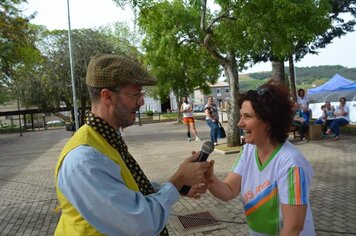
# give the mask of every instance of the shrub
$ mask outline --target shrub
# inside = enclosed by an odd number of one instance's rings
[[[21,127],[16,126],[18,127],[10,127],[4,128],[0,128],[0,133],[18,133],[20,132],[20,128]],[[23,129],[21,131],[24,132],[27,130]]]
[[[168,119],[177,118],[178,117],[178,113],[177,112],[173,112],[171,113],[166,113],[162,114],[162,117]]]
[[[151,117],[154,115],[154,112],[150,110],[149,110],[147,111],[146,112],[146,116]]]

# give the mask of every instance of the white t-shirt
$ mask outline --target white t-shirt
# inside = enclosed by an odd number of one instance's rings
[[[192,107],[190,103],[184,103],[183,101],[182,108],[183,110],[187,110],[191,107]],[[193,113],[192,111],[190,112],[186,111],[188,112],[183,112],[183,117],[193,117]]]
[[[342,118],[347,120],[348,122],[349,120],[349,107],[345,105],[344,106],[344,112],[345,112],[348,114],[344,116],[337,116],[336,119]],[[335,112],[335,113],[340,112],[340,106],[337,106]]]
[[[330,110],[326,110],[327,120],[334,120],[335,119],[335,115],[334,114],[335,110],[332,106]]]
[[[212,117],[213,119],[218,120],[219,118],[218,109],[216,104],[214,103],[210,104],[206,104],[204,108],[204,112],[207,108],[208,109],[211,117],[207,116],[206,114],[206,120],[212,119],[210,118]]]
[[[308,205],[304,228],[300,235],[305,236],[311,236],[315,235],[312,214],[309,199],[310,186],[314,173],[312,168],[301,152],[288,141],[275,150],[271,155],[268,161],[261,166],[257,156],[257,150],[255,145],[245,144],[238,160],[232,170],[235,173],[242,176],[241,190],[246,218],[252,235],[278,235],[282,227],[283,221],[281,209],[281,203],[291,205]]]
[[[307,97],[308,96],[305,96],[302,98],[298,96],[297,98],[297,102],[301,107],[303,109],[308,109],[309,107],[309,101]]]

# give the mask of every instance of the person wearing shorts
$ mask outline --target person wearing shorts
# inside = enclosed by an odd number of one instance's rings
[[[195,121],[193,113],[193,108],[192,104],[188,101],[188,97],[184,96],[186,97],[183,97],[183,102],[181,106],[181,111],[183,115],[183,122],[186,126],[187,130],[187,137],[188,141],[191,141],[191,131],[192,131],[195,137],[195,141],[201,141],[196,130],[195,123]]]

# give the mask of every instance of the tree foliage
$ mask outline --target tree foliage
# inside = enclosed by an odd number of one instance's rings
[[[330,5],[328,17],[331,23],[328,29],[324,31],[317,35],[316,39],[310,44],[301,44],[297,45],[296,52],[295,60],[298,61],[304,57],[307,53],[316,54],[319,52],[317,50],[321,48],[325,48],[328,44],[332,43],[332,40],[337,37],[341,37],[349,32],[353,32],[356,22],[356,0],[329,0]]]
[[[239,110],[237,102],[239,91],[239,82],[238,71],[242,70],[247,62],[253,63],[259,61],[274,58],[287,58],[293,52],[295,44],[299,41],[310,42],[315,39],[316,30],[321,30],[329,22],[323,18],[326,12],[326,0],[319,1],[319,6],[312,0],[297,1],[281,0],[266,1],[262,0],[244,1],[230,1],[220,0],[214,1],[214,6],[206,0],[199,1],[161,0],[147,0],[145,1],[132,1],[133,5],[139,8],[139,24],[147,37],[146,46],[153,42],[157,54],[162,52],[160,48],[171,51],[177,49],[181,50],[190,49],[190,54],[201,60],[197,55],[205,50],[211,56],[219,63],[230,86],[231,110],[229,115],[228,136],[228,146],[234,146],[240,143],[236,124],[239,118]],[[171,60],[183,60],[180,54],[174,55]],[[121,3],[124,1],[116,0],[115,2]],[[160,63],[153,66],[161,66]]]
[[[27,17],[23,16],[19,6],[22,3],[27,1],[25,0],[4,0],[0,2],[0,88],[3,92],[2,96],[0,96],[0,103],[5,101],[11,98],[11,95],[17,96],[17,89],[13,85],[17,78],[14,75],[14,71],[23,66],[30,67],[41,59],[40,54],[35,45],[36,37],[36,28],[31,25],[28,21],[34,16]]]
[[[48,111],[65,104],[67,108],[73,109],[72,90],[72,85],[69,54],[68,33],[66,30],[61,30],[47,31],[45,28],[41,33],[41,41],[37,41],[43,55],[43,61],[31,68],[27,68],[22,71],[18,85],[21,89],[21,99],[27,107],[35,105]],[[87,65],[91,57],[99,53],[116,54],[124,54],[136,59],[139,54],[135,46],[131,44],[129,31],[126,26],[120,24],[116,24],[111,27],[104,27],[97,29],[82,29],[72,30],[72,42],[73,56],[74,74],[77,98],[80,107],[85,107],[89,105],[89,98],[85,82]]]
[[[175,90],[178,96],[187,91],[191,91],[194,88],[206,88],[208,82],[213,82],[218,78],[213,73],[218,73],[218,67],[222,68],[226,77],[230,84],[232,110],[230,114],[233,118],[229,119],[228,142],[232,146],[239,144],[239,138],[238,131],[236,126],[238,114],[237,102],[236,98],[238,94],[238,70],[240,66],[244,64],[243,54],[238,51],[242,47],[238,46],[247,42],[234,39],[243,35],[236,28],[235,22],[227,20],[225,23],[223,17],[230,17],[229,12],[225,10],[215,15],[206,7],[206,1],[203,3],[174,0],[175,1],[148,1],[138,2],[140,10],[138,22],[145,35],[145,40],[144,44],[151,64],[153,71],[166,72],[161,75],[157,73],[157,77],[171,81],[169,84],[162,82],[164,90]],[[171,73],[168,78],[167,73]],[[228,28],[229,34],[226,33]]]
[[[252,47],[256,53],[263,52],[262,56],[257,54],[255,59],[264,61],[269,60],[274,61],[283,60],[287,60],[289,55],[295,51],[297,45],[302,44],[308,44],[314,41],[318,35],[326,31],[330,26],[330,22],[328,16],[330,6],[328,1],[324,0],[319,1],[309,0],[298,1],[280,0],[268,1],[256,0],[247,2],[243,15],[246,19],[249,36],[254,39]]]
[[[219,76],[219,64],[206,50],[193,44],[187,43],[185,32],[190,31],[199,31],[199,13],[194,9],[185,9],[180,2],[176,1],[172,3],[163,2],[148,11],[143,11],[142,16],[139,20],[139,25],[145,34],[143,44],[145,61],[151,68],[152,73],[157,77],[158,81],[155,93],[163,100],[172,90],[176,96],[178,106],[180,105],[181,97],[189,95],[196,89],[202,90],[205,94],[210,93],[209,83],[212,84],[216,82]]]

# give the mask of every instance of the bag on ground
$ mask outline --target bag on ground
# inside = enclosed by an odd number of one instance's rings
[[[218,139],[219,138],[225,138],[226,137],[226,133],[223,127],[219,121]]]

